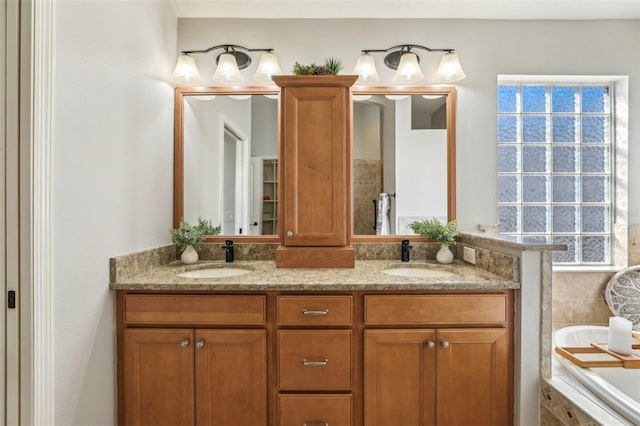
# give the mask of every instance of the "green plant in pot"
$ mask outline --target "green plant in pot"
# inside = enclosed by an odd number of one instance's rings
[[[195,263],[198,259],[198,254],[196,250],[200,248],[205,235],[218,235],[221,231],[221,226],[213,226],[211,221],[198,218],[198,223],[192,226],[187,222],[183,220],[180,222],[178,227],[169,229],[169,232],[171,236],[172,242],[176,244],[181,255],[181,261],[186,264],[190,264]]]
[[[309,65],[302,65],[297,62],[294,64],[293,73],[295,75],[337,75],[343,68],[342,61],[339,59],[334,57],[330,57],[325,59],[324,63],[321,65],[317,65],[313,63]]]
[[[434,218],[413,222],[408,225],[412,231],[426,238],[434,239],[442,244],[436,255],[436,260],[440,263],[452,263],[454,258],[448,246],[457,244],[455,238],[458,234],[457,225],[457,221],[454,220],[445,224]]]

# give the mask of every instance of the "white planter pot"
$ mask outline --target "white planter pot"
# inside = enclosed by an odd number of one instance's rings
[[[195,250],[192,245],[188,245],[185,249],[181,255],[181,260],[183,264],[192,264],[197,262],[198,260],[198,254]]]
[[[441,244],[441,246],[439,250],[436,254],[436,259],[438,263],[447,264],[449,264],[453,262],[454,258],[453,254],[450,250],[448,244]]]

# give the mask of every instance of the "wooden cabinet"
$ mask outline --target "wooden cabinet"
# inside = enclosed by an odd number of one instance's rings
[[[281,143],[279,158],[282,165],[281,180],[281,246],[276,255],[276,261],[279,267],[353,267],[355,258],[353,250],[350,246],[351,200],[351,105],[350,86],[355,82],[356,76],[277,76],[273,79],[281,88],[281,109],[280,113]]]
[[[510,356],[510,331],[507,313],[510,311],[506,295],[491,295],[365,296],[365,323],[367,327],[386,325],[422,326],[426,329],[366,329],[364,333],[364,422],[366,426],[379,426],[391,424],[452,426],[467,424],[492,426],[512,424],[512,360]],[[465,325],[482,326],[482,328],[454,328]],[[441,323],[443,328],[431,328]]]
[[[277,349],[278,425],[353,425],[353,395],[355,363],[353,323],[353,297],[345,295],[326,296],[322,295],[279,295],[277,299]]]
[[[119,421],[121,425],[229,425],[264,426],[267,422],[267,343],[265,325],[265,296],[126,294],[118,297],[119,315],[122,319],[119,335],[120,364]],[[247,326],[255,323],[260,329],[219,329],[223,326]],[[181,325],[181,328],[155,328],[159,326]]]
[[[120,425],[154,425],[313,426],[329,424],[333,426],[494,425],[513,425],[513,292],[476,293],[408,292],[308,292],[297,294],[267,291],[260,294],[178,294],[119,291],[117,296],[118,316],[118,405]]]

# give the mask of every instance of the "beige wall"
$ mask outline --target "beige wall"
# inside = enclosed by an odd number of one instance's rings
[[[569,325],[580,324],[608,324],[608,318],[612,315],[603,298],[603,290],[615,272],[553,272],[553,317],[552,321],[554,329]],[[640,264],[640,225],[630,225],[629,230],[629,265],[635,265]]]

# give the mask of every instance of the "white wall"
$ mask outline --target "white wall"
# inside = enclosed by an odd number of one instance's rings
[[[435,217],[442,221],[447,221],[447,187],[441,183],[447,181],[447,163],[441,159],[447,159],[447,129],[412,129],[411,122],[411,97],[396,101],[396,148],[395,152],[396,164],[396,186],[400,192],[396,198],[397,231],[400,235],[413,233],[407,228],[407,224],[425,217],[431,218]]]
[[[498,74],[630,75],[630,117],[636,116],[640,110],[640,86],[632,83],[640,79],[640,22],[636,20],[596,21],[507,21],[453,20],[285,20],[180,19],[178,26],[178,47],[185,50],[205,48],[216,44],[230,42],[248,47],[274,47],[284,73],[290,74],[294,62],[306,63],[321,62],[328,56],[338,56],[346,64],[343,73],[351,73],[360,49],[384,48],[403,43],[421,44],[434,48],[456,48],[468,78],[458,83],[457,132],[457,215],[462,229],[474,229],[476,225],[497,223],[496,134],[496,78]],[[640,137],[640,120],[630,120],[629,206],[631,223],[640,223],[640,190],[632,185],[640,181],[640,150],[633,149]],[[416,51],[421,57],[421,63],[427,77],[434,74],[439,55]],[[374,54],[382,85],[389,85],[392,71],[383,67],[383,54]],[[212,57],[197,57],[200,73],[206,78],[214,72]],[[257,60],[244,73],[250,85]]]
[[[185,122],[184,129],[184,219],[191,224],[196,223],[198,217],[211,220],[215,227],[223,222],[223,213],[221,207],[223,178],[222,159],[225,121],[241,136],[251,139],[251,100],[238,100],[223,96],[218,96],[214,99],[207,101],[190,98],[185,101],[184,118]],[[233,210],[233,206],[224,208]]]
[[[55,424],[60,425],[116,425],[116,396],[115,293],[109,290],[109,258],[129,252],[171,243],[167,230],[172,224],[173,88],[168,84],[175,61],[176,19],[171,8],[164,2],[58,1],[56,5],[55,32],[55,50],[53,170],[53,251],[55,322]]]

